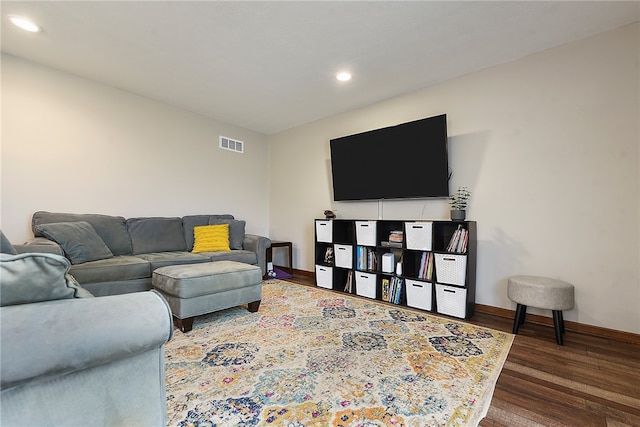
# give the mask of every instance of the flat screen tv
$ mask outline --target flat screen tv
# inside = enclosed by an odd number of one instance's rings
[[[446,114],[445,114],[330,140],[332,181],[334,201],[449,197],[449,181]]]

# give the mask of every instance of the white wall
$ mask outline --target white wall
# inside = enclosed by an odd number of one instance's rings
[[[13,242],[20,243],[31,237],[30,223],[33,212],[40,210],[63,212],[112,214],[128,217],[143,216],[181,216],[189,214],[229,213],[247,221],[247,232],[265,235],[268,231],[268,152],[266,136],[228,125],[194,114],[7,55],[2,55],[2,89],[1,228]],[[245,141],[244,155],[219,149],[218,135]]]
[[[576,286],[576,308],[564,314],[567,320],[640,334],[640,177],[639,38],[638,24],[580,41],[443,83],[431,88],[274,135],[269,138],[270,180],[270,236],[294,242],[294,268],[314,271],[313,218],[322,218],[324,209],[337,209],[339,218],[377,219],[381,209],[377,202],[332,202],[328,145],[331,138],[444,113],[448,115],[450,166],[454,169],[450,189],[465,185],[473,192],[466,218],[478,221],[477,303],[513,309],[515,305],[506,298],[507,276],[518,274],[542,275],[567,280]],[[448,202],[440,200],[384,201],[381,212],[385,219],[449,219]],[[549,312],[532,310],[547,316]]]

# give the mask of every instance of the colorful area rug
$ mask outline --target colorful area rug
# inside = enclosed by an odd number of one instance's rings
[[[245,308],[239,307],[196,318],[193,330],[187,334],[177,331],[166,347],[166,371],[169,426],[319,426],[475,426],[486,415],[495,385],[513,340],[513,335],[421,312],[307,286],[276,280],[264,281],[262,305],[257,313],[249,313]]]

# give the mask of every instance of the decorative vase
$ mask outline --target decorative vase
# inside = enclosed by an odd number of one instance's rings
[[[466,216],[466,211],[464,210],[451,210],[451,220],[454,221],[464,221]]]

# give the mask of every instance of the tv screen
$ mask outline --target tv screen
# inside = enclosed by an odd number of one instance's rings
[[[334,201],[445,197],[449,196],[448,177],[449,179],[446,114],[338,138],[330,141]]]

